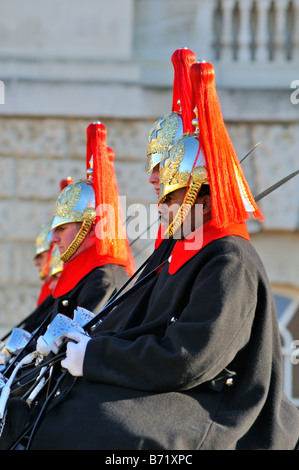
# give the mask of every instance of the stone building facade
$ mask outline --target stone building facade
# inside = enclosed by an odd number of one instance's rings
[[[299,168],[299,0],[106,0],[51,0],[13,0],[2,2],[0,22],[0,251],[0,327],[3,332],[34,309],[40,285],[33,262],[34,241],[41,224],[51,218],[61,179],[69,175],[76,179],[85,175],[86,126],[96,120],[103,122],[108,129],[108,145],[115,150],[115,164],[120,194],[126,198],[126,212],[137,210],[136,202],[148,208],[148,214],[155,209],[155,195],[147,181],[144,165],[148,133],[153,122],[171,109],[173,71],[170,59],[173,50],[183,46],[191,48],[199,58],[212,62],[215,68],[218,91],[224,117],[237,153],[241,159],[256,143],[261,142],[253,154],[244,161],[243,167],[254,194],[258,194],[278,180]],[[296,366],[290,360],[292,340],[299,339],[298,317],[299,295],[299,175],[260,202],[266,220],[261,224],[249,223],[252,240],[265,264],[276,295],[285,353],[286,389],[295,402],[299,396]],[[146,233],[132,247],[138,265],[150,252],[154,242]]]

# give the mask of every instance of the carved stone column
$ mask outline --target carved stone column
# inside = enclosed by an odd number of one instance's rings
[[[251,60],[251,52],[250,48],[252,40],[252,36],[250,24],[250,16],[253,2],[250,0],[243,0],[239,2],[239,11],[240,17],[238,37],[238,61],[247,62]]]
[[[256,48],[255,55],[255,60],[262,62],[269,60],[269,46],[268,42],[269,40],[268,19],[268,15],[269,9],[271,5],[271,0],[259,0],[256,4],[256,31],[255,44]]]

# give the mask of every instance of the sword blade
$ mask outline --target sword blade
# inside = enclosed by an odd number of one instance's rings
[[[294,172],[280,180],[271,186],[255,197],[255,201],[257,202],[262,199],[269,194],[281,186],[294,177],[299,173],[299,170],[298,170]]]
[[[255,150],[261,143],[262,142],[259,142],[240,160],[240,164],[241,163]]]

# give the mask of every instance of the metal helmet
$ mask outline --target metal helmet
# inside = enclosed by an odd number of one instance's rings
[[[172,145],[170,147],[160,165],[160,203],[164,202],[168,194],[180,188],[188,187],[184,203],[178,212],[173,222],[168,229],[168,235],[172,236],[185,219],[189,211],[194,204],[197,196],[203,184],[209,184],[209,175],[205,157],[200,147],[198,132],[191,134],[185,134]],[[237,167],[234,167],[241,197],[245,208],[247,212],[252,212],[254,209],[248,197]]]
[[[51,230],[66,223],[77,222],[82,222],[86,218],[90,218],[90,214],[95,214],[95,195],[92,183],[87,180],[79,180],[79,181],[70,185],[63,189],[58,198],[56,203],[53,220],[51,226]]]
[[[199,148],[199,141],[198,134],[185,134],[174,143],[169,149],[161,163],[160,172],[160,204],[164,201],[166,196],[173,191],[187,186],[191,175],[191,182],[197,186],[199,191],[202,184],[208,184],[208,173],[205,158],[202,152]],[[242,199],[247,212],[251,212],[254,210],[252,205],[246,194],[238,168],[234,167]],[[193,167],[198,151],[199,153],[194,167]]]
[[[48,273],[48,259],[50,255],[52,248],[52,242],[53,230],[51,230],[51,222],[46,222],[48,223],[43,224],[41,228],[35,241],[35,253],[34,258],[36,258],[43,253],[47,253],[47,258],[39,273],[39,277],[42,281],[47,277]]]
[[[181,116],[176,112],[172,112],[162,117],[155,122],[152,127],[149,134],[148,140],[147,157],[145,169],[148,174],[153,168],[161,162],[170,144],[183,135],[183,124]]]
[[[61,260],[65,262],[76,252],[90,230],[96,218],[95,201],[95,195],[91,180],[87,180],[79,180],[78,182],[70,184],[63,189],[58,198],[56,204],[51,229],[54,229],[64,224],[77,222],[82,223],[80,230],[71,244],[66,251],[66,252],[61,255]]]
[[[51,222],[46,222],[48,223],[43,224],[36,238],[35,243],[35,257],[42,253],[50,250],[53,232],[51,229]]]
[[[57,245],[55,245],[51,254],[51,257],[49,267],[49,277],[51,277],[59,273],[63,270],[63,262],[60,257],[59,249],[58,249]]]
[[[184,203],[178,211],[173,221],[167,231],[169,236],[173,236],[176,231],[182,224],[191,208],[194,204],[199,191],[202,185],[209,183],[208,173],[204,156],[200,149],[198,134],[185,134],[181,137],[169,148],[167,153],[162,161],[160,165],[160,203],[164,202],[167,195],[176,190],[183,188],[187,189]]]
[[[187,187],[184,201],[168,230],[169,236],[173,235],[184,220],[194,203],[202,184],[209,184],[212,204],[212,221],[214,226],[223,227],[233,223],[240,223],[248,218],[248,211],[256,218],[262,219],[262,214],[254,200],[227,132],[221,111],[216,91],[213,66],[205,61],[201,61],[193,64],[190,68],[190,75],[193,87],[193,99],[194,111],[196,118],[192,121],[197,130],[192,134],[188,133],[184,135],[171,145],[160,166],[160,202],[162,203],[169,193],[183,187]]]
[[[197,185],[199,190],[202,184],[208,184],[208,176],[205,159],[203,154],[200,150],[198,136],[197,134],[185,134],[176,141],[169,149],[161,163],[160,174],[160,202],[163,202],[168,194],[180,188],[187,187],[190,182]],[[194,164],[196,157],[197,157],[196,163]]]
[[[124,266],[128,273],[132,275],[135,269],[134,260],[125,231],[121,210],[119,206],[119,196],[114,165],[114,152],[107,147],[107,129],[101,122],[94,122],[87,127],[86,170],[87,179],[82,179],[75,183],[68,185],[61,193],[56,203],[53,221],[51,228],[56,229],[59,225],[75,222],[79,222],[81,226],[73,241],[61,256],[62,262],[68,262],[84,241],[91,229],[95,227],[95,242],[96,254],[99,258],[98,262],[102,264],[108,262]],[[114,209],[114,224],[106,224],[105,231],[101,222],[101,214],[96,214],[96,208],[109,206]],[[120,232],[126,236],[119,236]]]

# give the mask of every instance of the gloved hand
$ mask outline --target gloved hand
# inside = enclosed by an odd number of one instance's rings
[[[67,342],[66,351],[66,358],[61,361],[61,366],[69,371],[70,374],[77,377],[83,376],[83,365],[87,343],[91,338],[84,334],[78,332],[73,332],[71,333],[67,333],[64,337],[69,339],[72,341]]]
[[[67,334],[72,332],[84,334],[85,333],[83,327],[75,321],[61,314],[57,314],[47,329],[44,335],[39,337],[37,341],[37,350],[41,355],[45,356],[52,352],[56,355],[65,339]]]
[[[60,341],[61,336],[57,338],[57,343],[54,338],[49,344],[44,340],[43,336],[40,336],[37,341],[36,348],[39,353],[44,356],[47,356],[51,351],[55,354],[57,354],[59,347],[62,343],[62,340]]]

